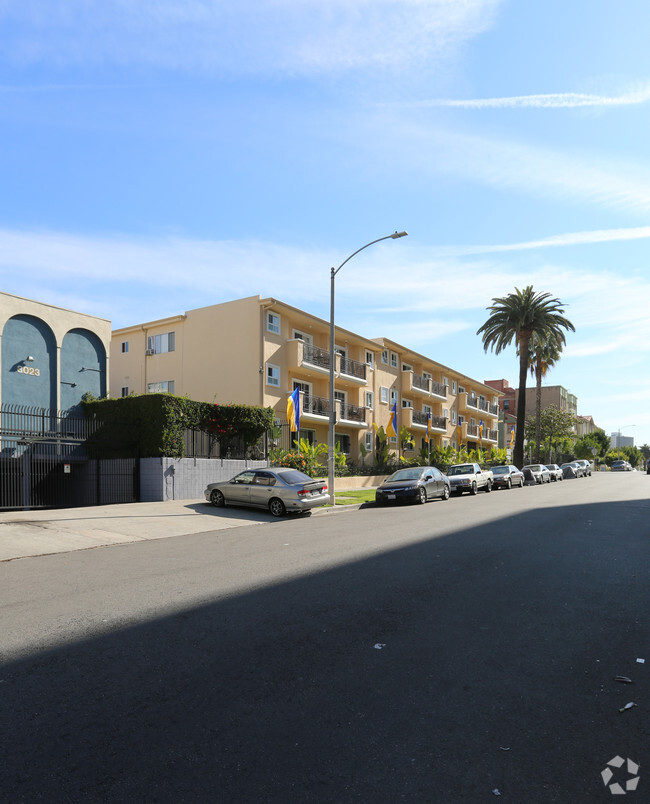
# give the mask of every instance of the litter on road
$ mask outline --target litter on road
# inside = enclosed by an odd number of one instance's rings
[[[633,683],[631,678],[625,676],[619,675],[614,677],[614,681],[622,683],[629,684]]]
[[[624,712],[624,711],[632,708],[637,706],[637,704],[633,702],[629,702],[623,707],[619,709],[619,712]]]

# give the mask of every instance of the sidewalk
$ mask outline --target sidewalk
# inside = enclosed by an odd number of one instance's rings
[[[134,542],[172,537],[279,521],[264,511],[227,507],[219,510],[202,500],[184,500],[147,503],[136,503],[64,509],[0,512],[0,562],[10,560]],[[318,509],[318,513],[333,514],[341,510],[353,510],[360,506],[341,506],[334,509]]]

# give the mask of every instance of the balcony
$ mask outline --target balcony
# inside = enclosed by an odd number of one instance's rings
[[[349,426],[364,427],[366,426],[366,408],[357,406],[346,402],[339,402],[338,421],[339,424],[344,424]]]
[[[487,402],[486,400],[480,398],[473,394],[465,392],[466,399],[465,404],[467,408],[481,412],[494,417],[498,417],[498,406]]]
[[[442,400],[446,400],[446,395],[447,391],[446,386],[426,376],[417,374],[411,371],[406,371],[402,373],[402,381],[401,386],[402,394],[420,394],[429,397],[434,396]]]
[[[429,415],[428,412],[416,410],[412,408],[403,408],[402,413],[405,427],[409,428],[414,427],[421,429],[426,430]],[[444,416],[432,415],[431,418],[433,432],[446,433],[447,429],[447,420]]]
[[[311,372],[318,374],[325,375],[329,374],[330,366],[330,355],[329,351],[309,344],[300,339],[293,339],[287,342],[287,361],[289,369],[307,369]]]
[[[339,374],[347,379],[352,379],[362,384],[366,384],[367,380],[366,377],[367,365],[351,359],[342,355],[338,355]]]
[[[301,394],[302,404],[301,419],[313,422],[325,422],[329,421],[330,412],[331,408],[329,399],[305,394]]]

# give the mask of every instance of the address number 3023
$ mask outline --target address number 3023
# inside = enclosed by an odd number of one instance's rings
[[[35,376],[40,376],[40,369],[29,366],[18,366],[17,371],[19,373]]]

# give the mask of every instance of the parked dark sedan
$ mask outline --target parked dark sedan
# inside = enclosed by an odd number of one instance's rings
[[[504,488],[510,489],[513,486],[523,487],[525,482],[523,473],[515,465],[504,465],[491,467],[493,475],[493,489]]]
[[[410,467],[399,469],[384,481],[376,490],[376,504],[381,505],[402,502],[415,502],[423,504],[436,497],[446,500],[450,497],[450,486],[449,479],[435,467],[427,466],[423,467]]]

